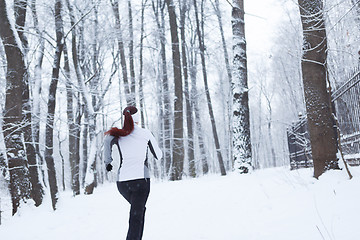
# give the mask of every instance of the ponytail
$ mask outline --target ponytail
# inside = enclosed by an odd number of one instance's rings
[[[130,106],[129,106],[124,109],[123,114],[125,116],[124,120],[124,124],[122,129],[119,129],[115,127],[111,128],[109,131],[105,132],[105,135],[109,135],[117,137],[121,137],[129,135],[133,130],[134,128],[134,123],[133,119],[131,115],[136,113],[138,111],[136,107]]]

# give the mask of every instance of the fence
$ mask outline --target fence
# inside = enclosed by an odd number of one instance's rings
[[[331,96],[335,109],[335,114],[338,120],[339,124],[341,144],[344,155],[349,165],[360,165],[360,70],[358,67],[345,83],[336,89]],[[289,149],[290,165],[291,169],[309,167],[313,167],[309,135],[307,125],[307,119],[303,116],[287,130],[288,143]]]

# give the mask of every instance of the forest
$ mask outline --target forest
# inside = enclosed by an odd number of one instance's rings
[[[359,166],[360,154],[359,94],[360,24],[360,0],[292,0],[264,1],[262,7],[246,0],[0,0],[0,167],[0,197],[9,191],[14,215],[23,202],[32,199],[36,207],[42,205],[46,195],[50,196],[52,208],[56,210],[60,192],[71,190],[73,196],[92,194],[100,184],[116,181],[116,173],[106,173],[102,157],[104,133],[112,127],[123,127],[122,109],[130,105],[136,106],[141,112],[141,126],[150,129],[160,144],[164,157],[160,161],[150,160],[151,176],[167,182],[216,174],[224,176],[232,172],[247,174],[260,169],[287,166],[289,170],[292,157],[291,133],[303,153],[313,169],[313,175],[316,179],[329,169],[338,168],[338,161]],[[307,126],[302,133],[296,132],[301,121]]]

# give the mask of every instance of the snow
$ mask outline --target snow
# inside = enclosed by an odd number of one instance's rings
[[[251,174],[243,175],[232,173],[223,177],[214,175],[174,182],[160,182],[152,179],[151,190],[147,206],[144,235],[143,240],[211,240],[266,239],[286,240],[321,239],[358,240],[360,233],[357,220],[360,212],[360,167],[354,167],[350,169],[355,178],[349,180],[345,171],[329,171],[317,180],[312,177],[312,169],[303,169],[296,171],[290,171],[286,168],[278,168],[255,171]],[[73,239],[125,239],[127,228],[129,206],[117,191],[115,183],[107,183],[96,188],[93,195],[83,195],[73,198],[71,192],[62,192],[57,211],[52,211],[49,199],[45,199],[45,204],[37,208],[24,205],[16,216],[3,219],[0,229],[1,239],[19,240],[24,239],[40,240]]]

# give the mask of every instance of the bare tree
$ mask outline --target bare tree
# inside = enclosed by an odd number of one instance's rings
[[[125,52],[121,26],[120,16],[119,9],[119,1],[117,0],[110,0],[110,1],[112,5],[113,11],[115,18],[115,27],[118,40],[118,50],[120,57],[120,62],[121,66],[124,85],[127,104],[130,105],[135,105],[135,97],[136,96],[131,93],[131,82],[129,83],[127,70],[127,66]]]
[[[308,124],[314,167],[314,177],[317,178],[328,169],[338,167],[336,155],[337,149],[337,144],[330,104],[330,96],[327,90],[327,68],[326,64],[327,54],[327,43],[322,0],[298,0],[303,30],[303,34],[304,42],[303,47],[302,72]]]
[[[65,66],[64,67],[66,75],[67,106],[68,129],[69,133],[69,140],[68,144],[69,154],[69,159],[71,171],[71,185],[74,195],[80,195],[80,154],[79,156],[80,148],[79,140],[80,138],[80,128],[79,119],[81,115],[81,110],[80,106],[78,102],[74,103],[74,89],[73,87],[74,83],[71,81],[70,66],[67,49],[65,44],[64,49]],[[72,45],[72,55],[73,63],[75,71],[78,81],[81,79],[79,66],[78,65],[77,40],[75,16],[74,15],[73,9],[69,1],[70,0],[66,0],[66,4],[68,8],[70,17],[70,22],[72,27],[71,34],[72,32],[72,37],[71,41]],[[78,110],[74,112],[74,104]]]
[[[45,149],[45,159],[48,171],[49,185],[53,209],[56,210],[56,205],[58,198],[58,189],[56,175],[56,171],[54,162],[53,151],[53,147],[54,119],[56,103],[56,98],[57,86],[59,78],[61,56],[63,51],[64,36],[62,14],[62,0],[55,0],[55,10],[54,15],[55,19],[56,41],[56,46],[53,65],[51,82],[50,83],[48,105],[48,110],[46,122]]]
[[[129,30],[129,53],[130,81],[130,89],[133,103],[132,103],[135,107],[136,103],[136,82],[135,75],[134,56],[134,37],[133,20],[132,11],[131,0],[128,0],[128,10],[129,24],[128,23]]]
[[[221,175],[226,175],[226,172],[224,164],[220,146],[218,135],[216,127],[215,119],[213,111],[212,103],[208,85],[207,74],[205,58],[205,49],[203,36],[200,31],[200,26],[197,8],[197,5],[196,0],[194,0],[195,15],[196,21],[196,30],[198,37],[200,52],[201,61],[202,67],[203,79],[204,83],[208,109],[209,110],[210,120],[212,126],[212,130],[217,154]]]
[[[183,91],[182,80],[181,65],[179,45],[178,30],[175,8],[175,6],[172,0],[166,0],[169,16],[170,27],[172,47],[172,57],[173,63],[174,83],[175,92],[174,107],[174,111],[173,146],[173,162],[171,174],[171,180],[180,180],[182,179],[184,159],[184,153],[183,130]]]
[[[39,44],[39,48],[37,52],[37,56],[35,66],[33,80],[32,92],[34,97],[32,101],[32,117],[33,137],[35,146],[35,150],[39,160],[39,167],[44,165],[44,161],[43,155],[40,152],[40,117],[41,113],[40,104],[40,98],[42,90],[41,84],[42,80],[41,78],[42,72],[42,66],[44,57],[45,47],[45,43],[43,31],[40,28],[39,24],[39,20],[36,8],[36,0],[31,0],[30,5],[31,10],[33,18],[34,28],[38,37]],[[42,179],[43,184],[46,186],[46,182],[44,178],[45,177],[44,170],[40,167],[37,168],[41,171]]]
[[[234,56],[233,61],[232,89],[233,97],[233,157],[235,163],[239,164],[238,169],[243,173],[247,173],[250,169],[252,165],[251,141],[250,136],[250,119],[248,97],[247,60],[246,51],[245,26],[244,17],[244,4],[243,0],[233,0],[232,17],[233,45],[233,52]]]
[[[6,94],[3,124],[4,137],[6,148],[6,155],[8,163],[8,167],[10,174],[10,191],[12,202],[12,214],[16,213],[21,201],[30,199],[31,184],[29,179],[29,175],[26,158],[26,152],[24,148],[24,141],[22,131],[23,126],[24,128],[23,117],[23,104],[22,97],[18,97],[23,95],[24,79],[27,75],[24,56],[18,43],[16,34],[13,30],[10,23],[5,0],[0,0],[0,34],[4,47],[7,60],[6,85]]]
[[[144,106],[144,101],[143,82],[143,49],[144,43],[143,45],[144,37],[144,17],[145,7],[147,0],[142,0],[141,11],[141,24],[140,37],[139,56],[139,103],[140,107],[141,121],[142,127],[145,127]]]
[[[26,153],[28,164],[29,174],[31,185],[31,196],[34,201],[36,206],[41,205],[43,197],[44,192],[41,184],[39,178],[38,166],[35,147],[34,142],[32,126],[32,112],[30,96],[30,92],[29,75],[27,70],[23,80],[23,92],[22,97],[23,105],[23,122],[25,123],[24,128],[24,137]],[[25,54],[26,54],[28,46],[28,42],[26,37],[24,33],[26,16],[27,1],[22,0],[18,0],[13,3],[15,4],[14,11],[15,16],[16,28],[22,44]]]
[[[171,124],[172,106],[170,100],[170,94],[168,74],[167,65],[166,55],[165,16],[165,1],[161,0],[156,1],[152,0],[152,6],[157,26],[157,31],[160,41],[161,70],[161,86],[159,86],[162,92],[163,105],[160,110],[160,115],[163,116],[163,128],[164,154],[164,162],[165,174],[168,175],[170,171],[172,161],[171,148],[172,144],[171,139]]]
[[[189,4],[187,0],[182,0],[180,8],[180,29],[181,43],[182,59],[182,63],[184,79],[184,87],[185,103],[186,109],[185,114],[186,112],[187,134],[187,153],[189,165],[189,173],[191,177],[196,177],[196,169],[195,160],[194,145],[193,122],[193,111],[191,103],[190,93],[189,78],[188,70],[187,55],[187,51],[185,31],[185,24],[186,14],[189,9]]]

